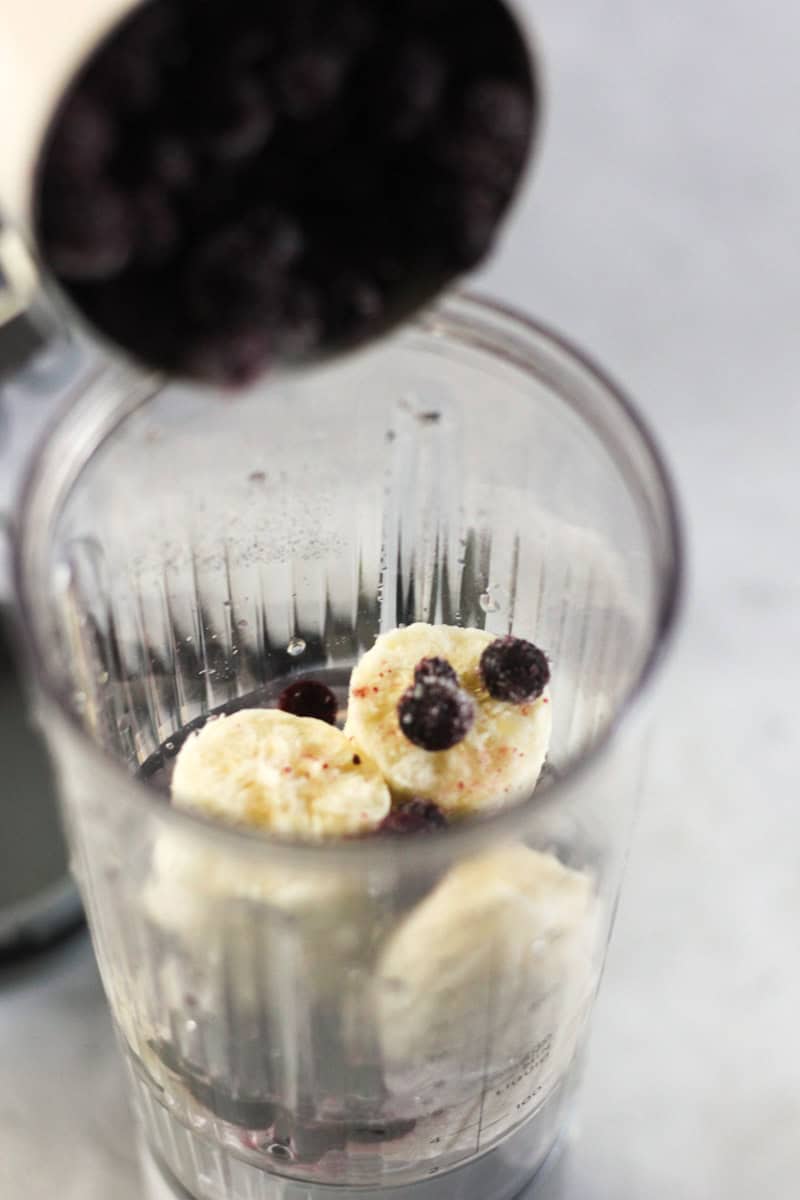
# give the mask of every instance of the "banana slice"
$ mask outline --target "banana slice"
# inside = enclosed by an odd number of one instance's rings
[[[209,721],[202,730],[187,739],[177,758],[171,786],[174,804],[226,822],[285,835],[299,835],[317,840],[367,832],[377,827],[390,809],[390,795],[376,764],[336,728],[316,719],[299,717],[278,710],[250,709]]]
[[[504,806],[531,794],[547,754],[551,730],[550,695],[546,689],[538,699],[518,705],[492,698],[484,686],[478,665],[483,650],[496,639],[492,634],[478,630],[418,623],[383,635],[357,665],[352,673],[345,733],[371,754],[397,799],[419,797],[432,800],[454,816]],[[421,659],[435,656],[446,659],[458,674],[459,684],[475,701],[475,721],[464,739],[448,750],[431,752],[414,745],[401,730],[396,705],[413,680],[414,669]]]
[[[174,805],[238,826],[313,839],[333,838],[370,831],[379,825],[390,809],[390,794],[375,764],[336,728],[318,720],[298,717],[279,710],[253,709],[214,719],[186,740],[177,758],[171,786]],[[284,866],[261,857],[257,847],[232,848],[199,831],[163,828],[156,839],[143,900],[151,921],[185,939],[202,939],[208,957],[223,951],[228,958],[243,946],[245,955],[252,955],[253,938],[262,937],[270,913],[292,915],[310,938],[323,934],[332,954],[344,955],[360,935],[356,882],[341,871]]]
[[[386,946],[378,966],[376,1005],[387,1074],[396,1092],[444,1086],[440,1080],[454,1076],[482,1079],[534,1056],[538,1082],[559,1077],[571,1060],[595,977],[596,907],[589,875],[565,867],[555,856],[512,844],[454,867],[438,887],[413,911]]]
[[[231,922],[231,914],[224,909],[231,902],[250,902],[255,905],[265,904],[282,913],[314,915],[315,906],[330,904],[352,889],[344,888],[341,876],[328,876],[306,869],[290,869],[260,862],[257,855],[237,854],[191,837],[183,830],[163,829],[154,846],[151,867],[144,898],[148,913],[160,926],[182,935],[198,934],[208,942],[217,927]]]

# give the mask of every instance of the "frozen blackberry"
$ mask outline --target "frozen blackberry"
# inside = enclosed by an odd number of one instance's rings
[[[396,835],[419,833],[428,833],[447,826],[447,821],[443,812],[436,804],[422,800],[412,800],[393,808],[380,824],[378,832]]]
[[[277,706],[284,711],[300,717],[314,718],[332,725],[336,724],[338,705],[334,693],[323,683],[312,680],[300,680],[285,687],[280,695]]]
[[[495,699],[517,704],[535,699],[542,694],[550,679],[550,670],[548,661],[543,651],[529,641],[511,636],[494,640],[483,652],[480,662],[480,671],[488,692]]]
[[[420,682],[427,678],[435,678],[447,680],[453,684],[458,686],[458,678],[456,672],[446,659],[436,656],[422,658],[415,668],[414,675],[415,682]]]
[[[420,677],[401,697],[397,707],[400,728],[405,737],[415,745],[430,752],[443,751],[451,748],[463,740],[474,723],[475,707],[472,699],[449,679],[429,675]]]

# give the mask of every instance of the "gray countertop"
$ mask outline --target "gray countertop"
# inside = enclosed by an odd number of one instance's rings
[[[796,384],[800,270],[797,258],[800,170],[797,132],[800,7],[792,0],[683,0],[525,1],[536,17],[548,70],[549,114],[540,160],[512,232],[483,280],[484,288],[562,328],[609,366],[637,398],[671,458],[687,514],[692,570],[683,633],[661,690],[644,804],[594,1030],[577,1134],[552,1193],[574,1200],[793,1200],[800,1192],[800,954],[800,784],[797,688],[800,638],[800,555],[798,551],[800,408]],[[0,973],[0,1196],[32,1200],[133,1200],[143,1195],[135,1170],[135,1137],[89,944],[83,934],[42,958]]]

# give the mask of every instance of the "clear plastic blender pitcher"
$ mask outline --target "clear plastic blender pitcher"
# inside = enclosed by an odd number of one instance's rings
[[[330,1196],[508,1200],[533,1176],[556,1143],[570,1109],[638,798],[643,697],[674,620],[680,556],[671,490],[649,436],[611,382],[561,340],[506,310],[455,297],[362,356],[226,398],[99,366],[42,445],[24,492],[16,559],[18,599],[34,667],[38,713],[55,754],[72,856],[147,1145],[160,1170],[198,1200],[317,1200]],[[428,837],[299,844],[225,828],[171,807],[163,789],[171,753],[191,723],[244,704],[270,704],[290,676],[328,680],[345,708],[348,671],[380,632],[418,620],[468,626],[533,638],[552,659],[553,736],[546,771],[528,801]]]

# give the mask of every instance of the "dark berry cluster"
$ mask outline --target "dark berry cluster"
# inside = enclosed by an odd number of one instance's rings
[[[428,833],[447,826],[447,820],[441,809],[434,803],[422,800],[412,800],[394,807],[384,819],[377,832],[401,835],[416,833]]]
[[[445,660],[437,658],[422,659],[415,669],[414,683],[403,694],[398,703],[398,718],[401,731],[409,741],[423,749],[433,752],[449,749],[463,740],[474,723],[475,707],[473,700],[459,685],[455,671]]]
[[[403,318],[487,252],[525,162],[535,119],[535,93],[525,44],[501,0],[315,0],[158,0],[138,8],[99,49],[74,84],[55,120],[40,163],[36,195],[36,230],[45,261],[79,309],[106,336],[157,368],[225,384],[245,383],[277,360],[299,360],[356,345]]]
[[[336,725],[338,706],[336,695],[323,683],[311,680],[299,680],[285,687],[278,699],[278,708],[299,717],[315,718],[331,725]]]
[[[529,641],[511,636],[494,640],[483,652],[480,662],[480,671],[487,690],[494,699],[518,704],[535,699],[542,694],[550,679],[549,663],[543,651]]]

